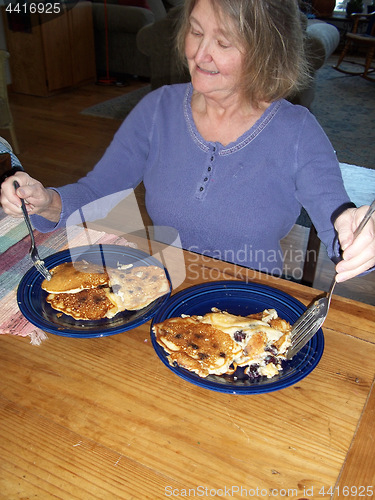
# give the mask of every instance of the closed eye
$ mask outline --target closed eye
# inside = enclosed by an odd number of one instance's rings
[[[219,46],[224,49],[228,48],[232,45],[230,43],[222,41],[219,40],[218,43]]]
[[[193,23],[196,25],[194,27],[192,23],[190,23],[190,33],[195,36],[201,36],[202,34],[202,33],[198,26],[197,27],[197,23]]]

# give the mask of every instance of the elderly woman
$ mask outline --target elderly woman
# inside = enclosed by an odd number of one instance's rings
[[[307,109],[290,104],[285,98],[306,82],[308,73],[303,52],[303,33],[297,0],[186,0],[176,45],[190,69],[191,83],[163,87],[147,95],[124,121],[103,157],[89,174],[76,183],[57,189],[46,189],[38,182],[20,171],[3,183],[1,201],[5,211],[15,216],[21,216],[20,198],[27,199],[29,211],[37,228],[45,232],[62,226],[72,212],[96,199],[136,186],[142,179],[145,185],[147,210],[155,225],[172,227],[178,230],[184,248],[275,274],[283,272],[280,241],[291,229],[303,205],[309,214],[332,259],[339,257],[339,250],[335,236],[337,231],[343,259],[336,266],[339,282],[370,269],[375,263],[375,221],[371,221],[353,244],[353,233],[367,208],[354,208],[346,194],[334,150],[317,122]],[[15,192],[12,182],[16,177],[21,187]]]

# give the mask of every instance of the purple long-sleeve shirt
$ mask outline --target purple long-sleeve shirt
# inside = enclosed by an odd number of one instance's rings
[[[307,109],[282,100],[274,102],[256,123],[236,141],[226,146],[204,140],[196,128],[192,115],[191,105],[192,87],[190,83],[163,87],[147,95],[135,108],[122,124],[101,160],[89,174],[75,183],[57,189],[62,199],[62,216],[57,226],[38,216],[33,217],[37,229],[47,231],[64,225],[68,216],[74,211],[98,198],[137,186],[142,179],[146,189],[146,204],[148,212],[155,225],[173,227],[178,231],[184,248],[267,272],[281,273],[282,267],[281,239],[286,236],[296,221],[302,205],[307,210],[330,256],[334,257],[333,244],[335,234],[331,218],[349,199],[344,188],[339,165],[334,151],[324,132],[314,117]]]

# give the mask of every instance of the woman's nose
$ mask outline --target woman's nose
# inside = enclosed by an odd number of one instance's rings
[[[203,39],[201,39],[196,51],[195,58],[196,62],[212,62],[211,46],[209,42]]]

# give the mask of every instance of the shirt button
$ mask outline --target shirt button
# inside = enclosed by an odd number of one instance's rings
[[[211,167],[208,167],[208,168],[209,173],[212,169]]]
[[[214,157],[212,155],[210,160],[213,161],[214,159]]]
[[[207,182],[208,181],[208,177],[205,177],[204,180],[204,182]]]
[[[200,187],[200,188],[201,193],[204,189],[203,187]]]

